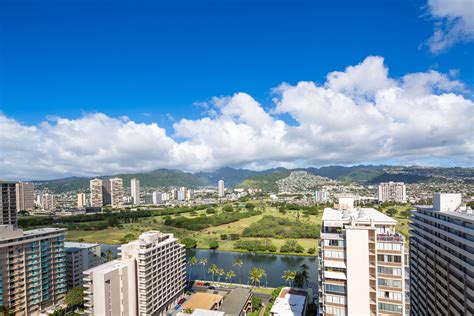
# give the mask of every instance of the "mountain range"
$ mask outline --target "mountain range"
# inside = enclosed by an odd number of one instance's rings
[[[217,186],[217,181],[223,179],[226,187],[259,188],[265,191],[274,191],[278,188],[277,181],[288,177],[292,171],[299,170],[315,175],[345,182],[357,182],[367,184],[374,184],[386,181],[402,181],[406,183],[411,183],[445,181],[462,181],[468,183],[474,183],[474,168],[462,168],[458,167],[452,168],[406,166],[370,165],[360,165],[356,166],[328,166],[317,168],[312,167],[295,169],[277,168],[258,171],[226,167],[213,171],[192,173],[169,169],[160,169],[144,173],[107,175],[98,178],[107,179],[113,177],[123,178],[125,187],[129,187],[131,178],[139,178],[142,187],[176,187],[185,186],[190,188]],[[89,177],[70,177],[61,179],[42,181],[34,181],[39,189],[46,187],[52,191],[58,193],[76,190],[85,190],[89,185]]]

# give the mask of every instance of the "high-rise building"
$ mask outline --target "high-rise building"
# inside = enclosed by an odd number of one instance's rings
[[[410,278],[411,314],[415,316],[422,315],[435,315],[439,314],[448,315],[474,315],[474,215],[471,209],[462,204],[461,194],[434,193],[432,206],[418,206],[412,212],[410,227],[411,231],[410,244]]]
[[[191,200],[193,199],[193,195],[194,193],[192,189],[187,189],[186,192],[186,200]]]
[[[99,179],[95,178],[97,179],[90,180],[90,206],[98,208],[103,206],[104,205],[103,192],[103,180]]]
[[[17,211],[21,211],[24,210],[29,211],[34,210],[35,205],[34,204],[35,195],[34,190],[34,184],[30,182],[20,182],[16,184],[16,195]]]
[[[178,190],[176,189],[172,189],[170,193],[170,199],[174,200],[178,200]]]
[[[77,194],[77,207],[79,208],[83,208],[87,206],[86,194],[84,193],[81,193]]]
[[[186,187],[180,187],[178,191],[178,193],[177,200],[180,201],[184,201],[186,198],[186,191],[187,191]]]
[[[102,190],[103,202],[103,206],[112,204],[111,195],[111,183],[109,179],[106,179],[102,181]]]
[[[139,179],[135,178],[132,178],[131,181],[131,195],[133,200],[133,204],[136,205],[140,204],[140,183]]]
[[[315,191],[314,194],[314,202],[318,204],[321,203],[325,203],[329,201],[330,196],[329,192],[325,191]]]
[[[121,258],[85,271],[86,303],[86,315],[166,315],[167,309],[174,306],[179,298],[183,295],[185,286],[185,249],[172,234],[166,234],[156,231],[149,231],[140,235],[139,239],[121,246]]]
[[[381,202],[386,202],[388,201],[401,203],[405,203],[407,199],[406,196],[406,185],[402,182],[393,182],[389,181],[391,182],[380,183],[378,189],[378,200]]]
[[[339,201],[337,209],[325,208],[322,219],[321,238],[319,244],[319,274],[320,278],[319,289],[319,309],[321,315],[405,315],[406,310],[405,283],[405,268],[404,237],[395,231],[396,221],[372,208],[355,208],[347,197],[343,201]]]
[[[6,306],[16,315],[37,315],[40,310],[56,305],[63,299],[66,292],[66,267],[64,247],[65,229],[55,228],[44,228],[28,231],[23,231],[8,225],[0,226],[0,305]]]
[[[64,243],[66,258],[67,288],[69,289],[81,286],[83,283],[83,272],[101,264],[105,261],[101,256],[101,248],[99,244],[82,243],[72,242],[66,242]]]
[[[123,206],[123,180],[120,178],[112,178],[108,180],[110,184],[110,203],[112,207],[119,207]]]
[[[1,216],[0,221],[0,225],[12,225],[17,226],[17,214],[16,191],[16,184],[13,182],[0,181],[1,196],[0,203]]]
[[[219,180],[218,183],[218,196],[220,197],[224,197],[225,195],[225,189],[224,182],[223,180]]]
[[[158,204],[162,204],[163,202],[162,193],[160,191],[156,191],[154,192],[153,193],[153,204],[158,205]]]
[[[54,194],[46,192],[42,194],[42,199],[41,197],[42,205],[42,209],[45,210],[51,211],[55,210],[56,206],[56,202]]]
[[[149,205],[153,204],[153,194],[149,193],[145,193],[144,200],[145,204]]]

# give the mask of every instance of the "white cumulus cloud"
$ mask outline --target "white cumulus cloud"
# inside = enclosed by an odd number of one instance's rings
[[[212,98],[206,105],[212,115],[193,120],[184,118],[176,121],[170,134],[155,123],[147,124],[134,122],[125,117],[115,118],[101,113],[91,114],[75,119],[53,118],[38,125],[28,126],[0,113],[0,178],[15,179],[51,178],[74,175],[93,175],[145,171],[161,168],[176,168],[190,171],[207,170],[227,166],[241,166],[259,169],[267,167],[385,162],[463,165],[472,166],[474,151],[473,135],[474,117],[474,103],[469,97],[462,82],[453,79],[448,75],[431,70],[423,73],[410,73],[400,78],[391,78],[382,57],[370,56],[357,65],[348,67],[344,70],[329,73],[325,83],[303,81],[293,85],[284,83],[274,89],[274,105],[267,110],[250,95],[240,92],[230,96]],[[292,122],[285,120],[284,116],[291,116]]]
[[[435,30],[428,42],[431,52],[438,53],[449,48],[458,42],[469,42],[474,40],[474,0],[428,0],[428,9],[435,22]]]

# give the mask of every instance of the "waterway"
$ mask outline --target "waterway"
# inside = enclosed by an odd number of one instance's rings
[[[187,258],[194,256],[198,259],[206,258],[208,262],[204,268],[199,263],[191,268],[191,279],[208,280],[212,280],[212,275],[207,272],[209,268],[213,263],[226,271],[231,270],[235,271],[236,276],[233,280],[233,282],[248,284],[248,278],[250,271],[253,267],[265,269],[267,276],[260,281],[262,286],[276,287],[287,284],[282,276],[286,270],[301,271],[301,265],[305,264],[309,267],[308,271],[311,283],[315,284],[317,279],[317,257],[298,256],[286,255],[260,254],[232,252],[202,249],[191,249],[187,251]],[[243,264],[240,270],[241,281],[239,278],[238,268],[233,265],[237,259],[243,260]],[[190,269],[188,259],[187,273],[189,273]],[[226,282],[223,276],[220,281]],[[216,275],[213,280],[217,280]]]
[[[191,280],[212,280],[212,276],[208,271],[209,267],[214,264],[226,271],[233,270],[237,276],[231,282],[238,283],[248,284],[248,278],[250,271],[253,267],[265,269],[267,277],[261,280],[261,286],[277,287],[288,283],[282,278],[285,270],[300,271],[303,264],[308,265],[309,282],[315,284],[317,279],[317,257],[285,255],[261,254],[232,252],[203,249],[187,249],[186,254],[188,263],[187,268],[187,279],[189,276],[189,271],[191,271]],[[206,258],[207,262],[203,270],[203,265],[197,264],[191,267],[189,265],[189,259],[194,256],[198,259]],[[111,250],[115,258],[117,254],[119,245],[111,245],[101,244],[101,251]],[[243,264],[240,269],[240,278],[239,275],[239,269],[233,265],[237,259],[243,260]],[[220,281],[226,282],[225,278],[221,277]],[[217,276],[214,276],[214,280],[217,280]]]

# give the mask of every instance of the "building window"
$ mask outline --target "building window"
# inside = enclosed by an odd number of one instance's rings
[[[344,296],[326,295],[325,298],[326,302],[331,303],[343,305],[347,304],[346,303],[346,298]]]
[[[378,281],[378,285],[383,286],[389,287],[400,288],[402,287],[402,282],[399,280],[394,280],[379,278]]]
[[[378,297],[387,299],[401,301],[402,299],[402,293],[400,292],[382,291],[378,291]]]
[[[326,291],[331,292],[346,294],[346,290],[345,286],[339,285],[329,284],[325,284],[325,287]]]
[[[401,244],[397,243],[377,243],[377,249],[385,250],[390,251],[401,251]]]
[[[325,314],[328,315],[345,316],[346,314],[345,309],[333,307],[331,306],[327,306],[325,309]]]
[[[402,275],[402,269],[400,268],[395,268],[389,267],[379,266],[377,267],[378,273],[385,274],[400,276]]]
[[[325,250],[324,253],[325,258],[331,258],[344,259],[344,252],[340,251],[337,251]]]
[[[387,255],[379,254],[377,256],[377,260],[380,262],[399,263],[401,263],[401,256],[395,255]]]
[[[391,304],[383,303],[379,303],[379,309],[386,311],[401,313],[402,311],[402,306],[400,305]]]

